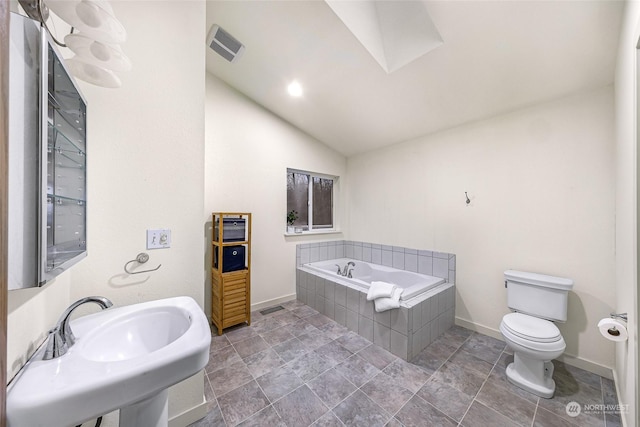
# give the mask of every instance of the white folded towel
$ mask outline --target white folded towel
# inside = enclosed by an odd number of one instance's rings
[[[367,298],[368,301],[374,300],[378,298],[389,298],[393,296],[393,293],[396,288],[396,285],[390,283],[379,281],[372,281],[368,291]]]
[[[381,312],[400,307],[399,301],[403,290],[402,288],[395,288],[393,295],[389,298],[379,298],[375,299],[374,303],[376,312]]]

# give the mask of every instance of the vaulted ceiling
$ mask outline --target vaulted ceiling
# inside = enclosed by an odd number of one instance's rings
[[[541,1],[533,0],[497,1],[421,1],[443,41],[441,45],[394,71],[388,74],[325,1],[216,1],[207,2],[207,26],[218,24],[246,46],[246,50],[236,63],[230,63],[208,48],[206,54],[207,70],[237,90],[290,123],[347,156],[408,140],[416,137],[584,90],[601,87],[613,82],[621,20],[624,3],[620,1]],[[299,81],[304,89],[303,97],[293,98],[286,92],[287,85],[294,80]]]

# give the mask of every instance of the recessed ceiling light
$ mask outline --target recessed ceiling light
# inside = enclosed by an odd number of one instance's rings
[[[299,97],[303,95],[303,91],[302,87],[299,82],[295,81],[291,82],[288,87],[288,92],[291,96],[295,97]]]

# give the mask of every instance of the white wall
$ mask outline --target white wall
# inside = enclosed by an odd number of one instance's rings
[[[614,264],[613,88],[607,88],[536,106],[467,125],[348,159],[349,193],[349,239],[454,253],[457,257],[457,288],[456,311],[457,322],[499,336],[498,328],[502,316],[508,312],[503,277],[503,270],[516,269],[568,277],[576,281],[569,303],[569,321],[559,326],[567,343],[566,355],[579,357],[585,366],[607,373],[613,365],[613,344],[601,338],[596,327],[597,321],[615,307]],[[465,204],[465,190],[469,194],[471,205]]]
[[[14,290],[8,292],[7,347],[7,381],[11,380],[34,352],[46,339],[48,330],[54,325],[62,312],[66,309],[70,302],[70,272],[65,272],[41,288]],[[10,0],[10,9],[12,13],[22,13],[17,0]]]
[[[133,63],[133,71],[121,74],[124,87],[112,90],[81,83],[81,88],[88,100],[88,257],[72,270],[72,298],[81,297],[93,292],[103,293],[117,305],[121,305],[178,295],[189,295],[202,303],[203,258],[201,213],[203,201],[204,151],[204,59],[205,39],[204,2],[158,1],[113,2],[115,13],[128,31],[128,38],[122,47]],[[146,229],[167,228],[172,230],[171,249],[146,250]],[[161,267],[156,273],[128,276],[123,269],[124,263],[134,259],[139,252],[148,252],[151,258],[144,268]]]
[[[34,352],[45,340],[48,332],[58,319],[64,310],[68,307],[70,299],[70,272],[65,272],[41,288],[33,288],[9,291],[8,295],[7,350],[7,379],[11,380]]]
[[[234,90],[213,75],[207,74],[206,109],[205,195],[203,222],[211,223],[211,213],[215,211],[253,212],[252,250],[251,302],[254,309],[284,299],[295,299],[295,244],[311,240],[327,240],[342,239],[341,234],[315,236],[311,238],[303,237],[285,237],[286,219],[286,169],[293,168],[339,176],[341,189],[345,187],[346,161],[344,157],[316,140],[300,131]],[[338,217],[344,219],[344,196],[336,200]],[[206,305],[210,307],[210,278],[207,274]],[[207,241],[207,267],[211,265],[210,241]],[[291,101],[304,102],[303,98]]]
[[[122,47],[133,63],[133,71],[123,74],[123,88],[108,90],[89,85],[81,86],[89,101],[88,146],[88,258],[72,270],[72,300],[93,293],[111,298],[116,306],[181,295],[190,296],[203,306],[203,228],[201,213],[203,209],[204,95],[205,3],[201,1],[127,1],[113,3],[116,15],[128,31],[128,40]],[[170,389],[169,418],[195,408],[194,415],[203,415],[203,373]],[[148,268],[163,265],[157,272],[130,276],[123,273],[124,264],[146,249],[146,231],[150,228],[167,228],[172,230],[171,249],[149,250]]]
[[[81,88],[88,101],[88,257],[68,271],[68,284],[54,283],[21,303],[10,315],[9,340],[16,356],[27,350],[34,338],[17,336],[27,328],[19,323],[28,322],[23,313],[32,313],[37,331],[30,333],[33,337],[46,333],[69,303],[87,295],[104,295],[118,306],[186,294],[203,306],[204,256],[203,244],[204,108],[205,77],[204,52],[206,48],[205,5],[204,1],[116,1],[112,3],[116,15],[127,29],[128,38],[122,47],[133,63],[133,71],[122,74],[123,88],[113,90],[97,87],[81,82]],[[186,425],[204,415],[206,409],[203,403],[203,373],[199,374],[170,389],[169,418],[182,416],[174,425]],[[172,230],[172,245],[170,249],[148,251],[151,258],[147,266],[163,265],[157,272],[133,276],[124,275],[123,265],[145,249],[147,228],[168,228]],[[95,306],[86,305],[78,314],[97,311]],[[113,414],[103,423],[104,427],[116,424]]]
[[[637,88],[636,45],[640,36],[639,22],[640,18],[640,3],[634,1],[626,2],[617,61],[615,85],[616,135],[616,295],[615,313],[627,312],[629,317],[629,341],[616,344],[615,374],[619,397],[622,404],[627,404],[629,411],[623,414],[625,425],[632,426],[640,423],[636,406],[638,402],[637,305],[637,205],[637,129],[637,115],[636,92]]]

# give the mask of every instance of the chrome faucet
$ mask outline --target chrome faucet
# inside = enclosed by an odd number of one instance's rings
[[[347,276],[348,278],[352,278],[352,270],[355,266],[355,263],[351,261],[349,261],[345,267],[343,274],[343,276]]]
[[[337,274],[344,277],[352,278],[351,268],[349,267],[355,267],[355,263],[351,261],[349,261],[345,266],[343,270],[341,269],[340,265],[336,264],[334,265],[338,267]]]
[[[65,354],[68,350],[75,342],[75,337],[70,327],[70,315],[78,306],[91,302],[98,304],[102,309],[106,309],[114,305],[110,300],[104,297],[96,296],[91,296],[80,299],[69,306],[63,313],[54,327],[49,332],[49,338],[43,359],[48,360],[59,357]]]

